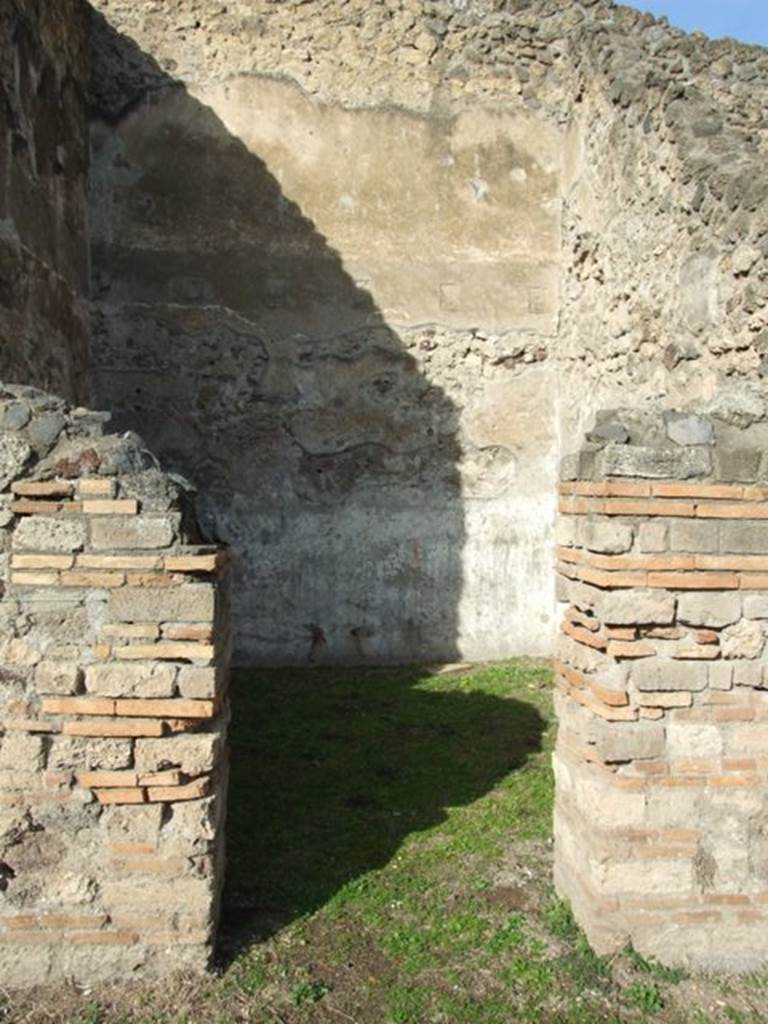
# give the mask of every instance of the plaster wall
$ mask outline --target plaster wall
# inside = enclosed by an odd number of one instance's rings
[[[555,371],[540,359],[558,326],[560,275],[559,181],[562,133],[523,111],[484,107],[423,112],[382,105],[356,110],[309,95],[295,83],[241,74],[221,81],[158,84],[116,119],[94,124],[93,215],[95,296],[93,388],[98,403],[113,410],[117,423],[142,430],[169,465],[200,482],[204,525],[238,551],[239,579],[235,592],[239,654],[248,661],[364,661],[467,657],[486,659],[551,650],[553,595],[548,551],[557,456]]]
[[[408,0],[229,3],[99,0],[91,28],[93,327],[92,385],[97,402],[117,411],[117,424],[141,430],[170,465],[197,483],[207,529],[238,552],[237,621],[240,655],[249,660],[409,660],[433,657],[490,658],[551,650],[554,600],[549,579],[556,456],[571,448],[598,409],[621,405],[715,406],[735,420],[763,415],[766,322],[764,116],[768,67],[764,50],[691,36],[608,0],[575,3]]]

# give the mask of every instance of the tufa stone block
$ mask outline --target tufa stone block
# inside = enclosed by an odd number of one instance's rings
[[[115,620],[134,622],[158,621],[212,622],[214,618],[215,604],[214,600],[215,592],[212,584],[201,583],[197,584],[187,584],[171,588],[137,588],[125,587],[110,593],[110,617]]]
[[[718,628],[727,627],[741,618],[741,596],[736,593],[709,593],[687,592],[680,595],[678,599],[678,620],[688,626]]]
[[[626,722],[617,727],[615,724],[601,723],[594,729],[593,736],[598,754],[605,763],[617,763],[656,758],[663,755],[665,746],[664,727],[655,722]]]
[[[125,697],[132,696],[148,698],[173,697],[177,666],[144,662],[142,663],[106,663],[87,666],[85,674],[86,688],[88,692],[110,697]]]
[[[588,519],[583,519],[578,522],[578,540],[580,545],[591,551],[608,554],[619,554],[629,551],[632,546],[634,533],[632,526],[607,519],[596,520]]]
[[[169,547],[176,540],[179,523],[179,517],[175,515],[157,516],[120,516],[97,518],[91,522],[91,540],[94,550],[114,549],[159,549]]]
[[[598,467],[602,476],[621,476],[656,479],[685,479],[708,476],[711,470],[711,459],[709,451],[704,448],[664,448],[622,445],[609,445],[598,455]]]
[[[82,671],[79,665],[73,662],[47,660],[39,664],[35,671],[35,689],[41,694],[73,695],[79,691],[82,679]]]
[[[12,542],[14,550],[48,551],[55,552],[72,552],[81,550],[87,542],[87,526],[84,520],[77,518],[66,519],[42,516],[21,519],[15,529]]]
[[[135,750],[135,767],[138,772],[151,772],[173,768],[177,768],[187,775],[194,776],[212,771],[217,760],[222,737],[217,733],[196,733],[159,739],[137,739]]]

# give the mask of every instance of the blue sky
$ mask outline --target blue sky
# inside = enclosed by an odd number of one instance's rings
[[[650,12],[658,16],[666,16],[672,24],[688,31],[700,29],[713,38],[731,36],[743,41],[768,46],[768,0],[622,0],[627,4],[641,10]]]

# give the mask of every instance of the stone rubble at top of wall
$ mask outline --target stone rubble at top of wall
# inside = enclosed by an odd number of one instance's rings
[[[392,0],[379,4],[325,0],[237,2],[211,9],[199,0],[175,0],[171,3],[96,0],[95,7],[149,59],[127,59],[113,33],[103,38],[97,23],[90,90],[92,110],[108,119],[118,118],[146,94],[174,82],[193,90],[216,81],[257,74],[289,79],[322,103],[358,108],[397,106],[426,116],[449,117],[462,110],[491,107],[542,118],[563,127],[563,246],[562,315],[558,339],[540,356],[561,362],[566,396],[587,376],[595,393],[580,404],[566,402],[564,433],[582,429],[596,410],[617,403],[616,392],[632,385],[635,403],[665,398],[671,406],[704,400],[725,377],[748,378],[768,370],[768,182],[764,170],[768,100],[768,53],[761,47],[685,33],[650,15],[603,0],[564,4],[550,0],[470,0]]]
[[[207,966],[214,940],[223,871],[223,823],[226,783],[227,667],[229,646],[227,563],[223,551],[200,544],[183,485],[160,470],[138,435],[104,435],[105,414],[91,412],[27,386],[0,385],[0,920],[0,966],[5,983],[16,986],[69,979],[81,982]]]

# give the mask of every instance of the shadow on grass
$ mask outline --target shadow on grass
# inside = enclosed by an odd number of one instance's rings
[[[536,708],[523,701],[482,692],[477,687],[439,684],[423,668],[339,670],[321,669],[240,670],[234,674],[228,833],[228,872],[220,953],[225,963],[244,947],[267,937],[286,924],[324,905],[340,888],[366,872],[386,865],[409,834],[432,827],[446,820],[446,809],[472,803],[540,748],[546,724]]]

